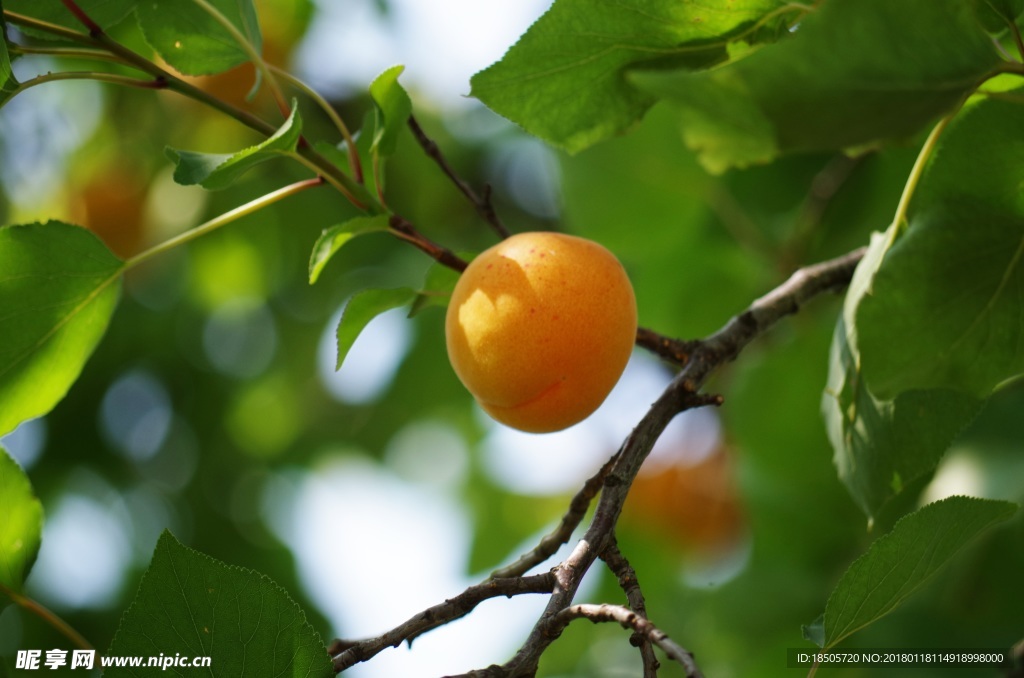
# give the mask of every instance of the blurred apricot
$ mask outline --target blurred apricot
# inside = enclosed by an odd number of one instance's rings
[[[666,540],[686,550],[709,555],[725,552],[742,537],[744,530],[744,518],[735,485],[733,469],[726,451],[721,447],[706,458],[692,465],[678,463],[644,468],[636,479],[630,491],[623,513],[624,522],[657,538]]]

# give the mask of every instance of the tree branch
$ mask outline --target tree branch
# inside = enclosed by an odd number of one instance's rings
[[[701,395],[697,392],[715,369],[734,359],[739,352],[754,339],[767,331],[782,318],[797,312],[804,303],[820,294],[846,287],[865,250],[861,248],[841,257],[796,271],[786,282],[756,301],[746,310],[733,318],[720,330],[706,339],[695,343],[690,359],[626,439],[604,483],[593,521],[569,557],[553,570],[557,584],[545,610],[522,647],[504,667],[510,676],[531,676],[535,674],[541,653],[548,644],[546,639],[558,626],[557,616],[571,604],[583,576],[609,542],[631,486],[643,462],[668,423],[679,413],[692,408],[721,402],[721,397]]]
[[[715,369],[733,360],[751,341],[770,330],[779,320],[798,311],[809,299],[846,288],[866,248],[861,248],[843,256],[795,271],[789,279],[761,298],[706,339],[677,344],[685,349],[685,365],[625,440],[620,448],[574,497],[558,528],[541,540],[537,547],[509,566],[496,571],[488,580],[416,615],[381,636],[361,641],[336,641],[331,645],[335,670],[339,672],[382,651],[463,616],[485,599],[527,593],[551,593],[548,603],[520,650],[504,665],[495,665],[451,678],[516,678],[535,675],[541,655],[572,620],[614,621],[634,630],[636,638],[657,646],[686,668],[687,676],[701,676],[691,654],[671,640],[646,618],[644,601],[633,569],[618,549],[614,532],[629,490],[641,466],[668,423],[679,413],[691,408],[722,404],[721,396],[698,393]],[[611,605],[573,605],[573,599],[586,572],[599,556],[617,576],[632,609]],[[548,558],[569,539],[599,492],[600,496],[593,520],[569,556],[547,573],[523,577],[523,573]],[[409,239],[440,261],[449,260],[446,250],[413,232]],[[655,675],[657,661],[644,653],[644,678]]]
[[[358,663],[368,660],[388,647],[396,647],[403,642],[411,641],[420,635],[464,616],[473,610],[481,601],[500,596],[511,597],[517,595],[533,593],[550,593],[555,580],[550,572],[526,577],[491,579],[470,587],[458,595],[415,615],[402,624],[379,636],[360,641],[335,640],[329,649],[338,653],[333,658],[335,671],[340,672]]]
[[[491,578],[522,576],[531,568],[545,561],[570,539],[572,534],[582,521],[593,500],[601,490],[607,476],[611,471],[618,457],[617,452],[600,468],[596,474],[587,480],[570,502],[569,508],[554,531],[543,537],[536,547],[511,564],[492,573]]]
[[[481,195],[477,194],[470,185],[457,174],[447,161],[439,146],[425,133],[414,116],[409,116],[408,124],[414,136],[427,155],[440,167],[445,174],[474,207],[481,218],[492,227],[499,237],[503,239],[509,237],[510,233],[501,220],[491,202],[491,189],[489,185],[485,185]]]
[[[619,549],[615,536],[611,535],[600,557],[616,576],[620,587],[624,591],[630,609],[643,619],[647,617],[645,599],[639,584],[638,578],[634,569]],[[657,672],[660,664],[655,655],[650,639],[637,629],[630,638],[630,643],[639,649],[641,655],[643,668],[643,678],[657,678]]]
[[[557,615],[553,626],[563,629],[576,619],[589,619],[592,623],[617,622],[624,628],[632,630],[663,650],[667,656],[684,667],[687,678],[702,678],[703,675],[696,665],[691,653],[675,642],[646,618],[625,607],[605,604],[600,605],[588,604],[582,604],[568,607]]]

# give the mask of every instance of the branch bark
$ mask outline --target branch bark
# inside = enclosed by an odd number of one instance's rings
[[[337,653],[333,658],[335,671],[340,672],[358,663],[368,660],[388,647],[397,647],[403,642],[410,642],[420,635],[464,616],[486,599],[503,596],[508,597],[532,593],[548,593],[552,590],[554,579],[550,572],[526,577],[491,579],[471,587],[456,596],[415,615],[403,623],[379,636],[360,641],[334,640],[329,649]]]
[[[684,366],[603,468],[576,494],[558,528],[514,564],[495,572],[492,578],[439,605],[422,612],[382,636],[353,644],[333,658],[338,671],[465,614],[486,598],[532,592],[550,593],[548,604],[522,646],[508,662],[463,674],[463,678],[516,678],[535,675],[541,654],[572,620],[579,618],[619,622],[684,666],[690,676],[701,676],[691,654],[659,631],[645,615],[643,599],[636,576],[615,543],[615,528],[630,488],[642,464],[668,423],[678,414],[690,408],[722,404],[722,396],[699,393],[701,388],[715,370],[733,360],[748,344],[815,297],[845,289],[866,249],[862,248],[835,259],[797,270],[790,278],[727,322],[719,331],[702,340],[678,343],[686,349]],[[600,556],[618,577],[632,609],[610,605],[573,605],[573,601],[584,575]],[[544,575],[522,576],[526,571],[548,558],[569,539],[598,493],[600,497],[592,521],[569,556]],[[656,668],[644,654],[645,676],[653,676]]]

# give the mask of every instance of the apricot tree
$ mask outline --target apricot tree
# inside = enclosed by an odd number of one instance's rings
[[[1011,499],[1021,498],[1020,421],[1024,364],[1024,170],[1020,158],[1023,57],[1019,0],[718,0],[710,2],[557,0],[502,58],[471,78],[472,96],[558,153],[566,205],[563,222],[516,205],[466,171],[473,146],[418,107],[392,66],[368,84],[368,98],[332,101],[277,62],[286,51],[289,3],[212,0],[3,0],[0,106],[69,81],[92,81],[132,93],[110,105],[112,136],[97,133],[91,155],[107,154],[116,199],[81,198],[42,223],[5,204],[14,223],[0,228],[0,435],[43,416],[53,423],[52,447],[94,449],[80,427],[59,425],[63,411],[97,409],[87,374],[131,360],[161,363],[214,443],[204,457],[205,485],[186,476],[173,491],[201,533],[209,506],[231,515],[231,528],[198,539],[217,561],[163,531],[130,605],[109,627],[103,657],[211,657],[213,675],[330,675],[373,664],[377,655],[472,614],[487,600],[541,594],[546,602],[512,652],[460,676],[612,675],[616,668],[574,662],[589,651],[572,645],[577,619],[626,628],[635,675],[767,674],[789,664],[816,673],[819,662],[795,659],[798,649],[833,650],[857,631],[876,647],[947,648],[1007,668],[1019,640],[1022,522]],[[243,478],[285,466],[282,455],[363,426],[366,446],[384,448],[398,421],[445,417],[470,441],[487,431],[444,360],[444,334],[453,368],[483,410],[512,427],[539,433],[562,429],[593,415],[637,348],[656,358],[665,383],[622,441],[571,494],[548,506],[466,475],[464,500],[478,503],[476,542],[489,544],[477,582],[371,637],[324,642],[315,593],[290,594],[264,574],[224,564],[243,540],[266,543]],[[250,326],[213,359],[244,387],[191,388],[188,312],[175,286],[185,277],[210,307],[234,286],[261,294],[307,325],[313,298],[332,283],[348,298],[335,330],[339,368],[367,325],[385,311],[405,306],[426,337],[402,371],[421,370],[369,412],[339,414],[284,368],[258,383],[234,354],[271,343]],[[0,594],[46,628],[32,637],[92,650],[87,634],[33,597],[26,583],[41,543],[43,497],[59,495],[41,469],[36,483],[6,452],[0,455]],[[686,593],[671,571],[673,509],[709,516],[724,497],[737,578],[710,593]],[[678,416],[704,407],[723,428],[709,472],[686,485],[681,472],[658,476],[652,450]],[[212,192],[184,229],[138,231],[139,214],[157,222],[183,206],[156,197],[161,158],[132,156],[164,133],[173,182]],[[226,234],[242,218],[269,223],[265,243],[197,257],[161,276],[146,271]],[[111,473],[137,473],[165,444],[167,430],[133,421],[134,447]],[[204,150],[237,138],[235,127],[256,135],[256,143],[225,153]],[[635,534],[659,512],[668,528],[647,544]],[[580,593],[588,573],[612,575],[600,594]],[[28,669],[23,648],[0,647],[6,664]],[[299,330],[290,357],[316,352]],[[300,248],[309,270],[280,272]],[[110,664],[110,676],[158,672]],[[407,555],[409,572],[434,553]],[[177,149],[178,139],[205,145],[203,151]],[[701,489],[720,486],[716,497],[691,499]],[[374,546],[347,543],[351,559]]]

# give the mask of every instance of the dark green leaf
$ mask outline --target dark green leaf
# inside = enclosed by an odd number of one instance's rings
[[[410,318],[427,308],[447,306],[452,292],[460,276],[459,272],[435,262],[428,268],[422,288],[418,292],[410,311]]]
[[[824,613],[825,647],[832,647],[853,633],[891,612],[924,583],[951,558],[982,531],[1012,516],[1017,508],[1016,504],[968,497],[951,497],[926,506],[900,520],[889,533],[877,539],[863,556],[857,559],[843,576],[830,596]]]
[[[0,227],[0,377],[0,435],[9,432],[21,422],[47,413],[64,396],[102,336],[118,299],[123,263],[111,253],[95,235],[82,228],[54,221],[43,224]]]
[[[83,24],[58,0],[4,0],[3,6],[6,10],[83,32],[88,32]],[[109,30],[127,16],[139,0],[76,0],[76,4],[98,25],[105,30]],[[20,27],[20,30],[37,37],[55,39],[55,35],[42,31]]]
[[[34,494],[29,480],[25,473],[4,449],[0,446],[0,516],[4,516],[0,523],[0,588],[15,592],[20,592],[29,569],[34,561],[40,545],[43,522],[42,506]]]
[[[16,93],[19,84],[13,73],[10,56],[7,47],[7,37],[6,24],[2,17],[3,4],[0,3],[0,43],[0,108]]]
[[[251,168],[270,159],[294,153],[301,135],[302,122],[294,101],[292,113],[276,133],[261,143],[233,154],[208,154],[167,148],[167,154],[176,164],[174,178],[177,183],[185,185],[193,185],[198,184],[210,190],[218,190],[228,187]]]
[[[404,70],[404,66],[398,64],[388,69],[375,78],[370,87],[370,93],[376,105],[376,110],[372,151],[384,157],[389,156],[394,152],[398,137],[412,112],[412,105],[407,93],[398,82],[398,78]]]
[[[887,398],[906,390],[918,388],[953,388],[985,398],[1002,382],[1024,371],[1024,203],[1020,199],[1020,187],[1024,182],[1024,121],[1019,104],[987,99],[961,113],[942,138],[911,205],[908,224],[887,252],[856,315],[864,373],[874,393]]]
[[[336,252],[350,240],[365,233],[386,231],[388,227],[388,219],[386,215],[378,215],[371,217],[358,217],[339,225],[324,230],[314,246],[309,263],[309,281],[311,285],[317,281],[323,269]]]
[[[150,566],[143,578],[134,601],[125,613],[107,654],[115,656],[211,656],[211,666],[206,675],[247,677],[268,676],[286,676],[290,678],[333,677],[334,673],[328,653],[320,637],[307,621],[304,613],[283,589],[266,576],[250,570],[228,565],[182,545],[166,530],[158,541]],[[137,669],[110,668],[103,674],[109,678],[168,675],[160,667]]]
[[[631,86],[623,76],[626,67],[653,62],[685,63],[693,68],[726,58],[724,37],[752,24],[785,3],[778,0],[746,0],[728,3],[685,3],[656,0],[627,0],[623,2],[593,2],[589,0],[558,0],[497,63],[472,77],[472,94],[500,114],[523,126],[528,132],[573,153],[623,131],[640,119],[656,98]]]
[[[416,297],[416,292],[408,288],[395,288],[393,289],[374,289],[361,291],[353,296],[346,305],[337,329],[338,353],[336,369],[340,369],[348,352],[366,325],[378,315],[386,311],[411,302]]]
[[[1024,0],[973,0],[979,21],[989,31],[993,33],[1000,33],[1006,30],[1024,10]]]
[[[909,136],[953,106],[988,75],[1000,58],[988,35],[981,29],[970,6],[962,0],[831,0],[806,16],[791,38],[761,48],[739,60],[711,71],[663,70],[634,73],[631,80],[647,92],[670,100],[680,108],[687,145],[701,153],[702,162],[711,172],[768,161],[782,152],[840,149]]]
[[[202,7],[191,0],[147,0],[137,3],[137,16],[146,41],[168,63],[180,72],[189,75],[206,75],[222,72],[249,60],[248,53],[224,26]],[[262,47],[261,36],[252,0],[206,0],[236,27],[258,53]]]
[[[839,476],[863,511],[871,518],[877,515],[880,508],[912,481],[932,471],[955,437],[980,412],[982,401],[954,391],[944,390],[915,390],[902,393],[892,400],[883,400],[872,394],[863,378],[856,337],[851,319],[885,250],[886,238],[876,233],[869,250],[856,272],[848,292],[843,313],[838,322],[833,339],[828,380],[822,401],[822,409]]]

